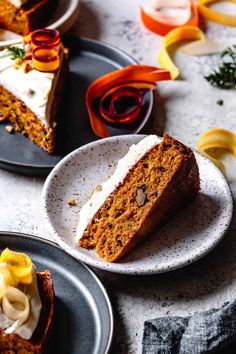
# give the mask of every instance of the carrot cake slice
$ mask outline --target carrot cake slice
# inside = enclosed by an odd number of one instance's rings
[[[200,188],[199,171],[193,151],[165,133],[162,142],[156,135],[151,135],[145,138],[136,145],[132,146],[127,154],[119,161],[116,169],[112,176],[94,191],[93,195],[80,211],[77,233],[78,245],[87,249],[94,249],[100,257],[109,262],[115,262],[126,254],[141,240],[151,233],[158,227],[174,216],[184,205],[196,197]]]
[[[57,47],[47,45],[30,48],[29,44],[16,47],[9,47],[0,52],[0,114],[2,121],[7,120],[12,123],[15,129],[28,137],[35,143],[49,153],[53,153],[55,146],[55,129],[63,94],[64,86],[68,70],[68,54],[66,49],[60,44],[56,43]],[[32,33],[40,32],[40,31],[49,35],[51,30],[39,30]]]
[[[0,0],[0,27],[19,34],[23,35],[27,34],[33,30],[41,27],[45,25],[47,20],[52,14],[54,9],[57,2],[56,0]]]

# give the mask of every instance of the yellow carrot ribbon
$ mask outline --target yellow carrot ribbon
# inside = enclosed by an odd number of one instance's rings
[[[32,273],[33,265],[31,260],[29,256],[23,253],[17,252],[15,252],[7,248],[1,253],[0,258],[0,264],[2,263],[6,263],[9,270],[12,275],[13,279],[17,280],[19,282],[24,284],[28,284],[31,283],[32,279]],[[2,267],[0,267],[0,274],[2,269],[2,274],[5,275],[5,280],[10,278],[9,277],[8,273],[6,279],[6,273]]]
[[[221,162],[216,158],[212,156],[209,150],[210,149],[214,148],[218,148],[225,149],[231,152],[234,156],[236,159],[236,134],[230,131],[223,129],[215,128],[217,129],[211,129],[204,132],[197,144],[197,150],[207,157],[209,159],[225,174],[225,168],[223,163]]]
[[[184,27],[177,28],[169,32],[165,37],[163,41],[161,49],[159,55],[159,61],[160,65],[163,69],[168,70],[171,74],[171,78],[174,79],[178,78],[180,72],[178,68],[173,62],[169,54],[168,50],[170,46],[180,41],[195,40],[204,40],[205,38],[204,33],[198,28],[194,26],[182,26]]]
[[[216,22],[225,25],[232,26],[236,26],[236,16],[230,15],[216,11],[208,7],[210,5],[217,2],[221,2],[224,0],[219,1],[215,0],[199,0],[199,6],[198,4],[199,10],[199,11],[204,18],[210,21]],[[236,0],[227,0],[229,1],[236,4]]]

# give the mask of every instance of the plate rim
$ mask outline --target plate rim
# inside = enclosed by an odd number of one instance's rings
[[[47,191],[54,174],[57,174],[61,167],[77,154],[87,148],[93,148],[98,143],[109,141],[125,137],[126,138],[131,138],[139,136],[142,138],[148,136],[145,134],[128,134],[126,135],[115,136],[91,142],[76,149],[62,159],[58,163],[50,173],[47,178],[43,186],[41,194],[41,210],[48,229],[54,240],[68,253],[79,260],[96,268],[111,272],[112,273],[134,275],[145,275],[166,273],[167,272],[182,268],[202,258],[218,245],[227,232],[231,224],[233,212],[233,202],[232,193],[228,183],[223,175],[217,167],[212,162],[199,152],[192,148],[193,152],[200,158],[207,162],[215,170],[222,181],[230,202],[227,206],[229,209],[228,217],[225,229],[221,232],[216,240],[200,254],[195,255],[192,259],[184,260],[176,265],[169,266],[168,268],[158,270],[154,269],[142,271],[138,269],[138,270],[123,269],[123,270],[110,269],[107,262],[97,264],[96,261],[90,258],[88,260],[84,257],[80,258],[75,249],[62,240],[61,239],[55,229],[50,220],[50,216],[47,210]],[[130,146],[134,143],[131,141]]]
[[[81,0],[71,0],[70,5],[66,12],[59,18],[47,27],[47,28],[52,29],[57,29],[59,30],[61,34],[63,34],[69,30],[73,25],[75,21],[78,16],[80,9],[81,4]]]
[[[43,237],[36,236],[31,234],[24,233],[13,231],[7,231],[1,230],[0,233],[0,241],[2,236],[13,236],[20,237],[24,239],[29,239],[38,241],[44,243],[48,244],[67,254],[67,256],[71,257],[81,264],[91,275],[95,280],[99,287],[106,301],[106,303],[109,315],[110,322],[110,326],[108,341],[105,349],[104,354],[109,354],[109,352],[111,348],[114,335],[114,313],[112,304],[105,286],[103,284],[99,277],[90,267],[90,266],[79,260],[68,253],[54,241],[49,240]]]
[[[56,164],[41,165],[16,162],[6,159],[2,159],[0,156],[0,168],[9,171],[15,172],[26,175],[47,176],[56,165]],[[91,39],[87,37],[80,37],[72,35],[65,35],[65,41],[71,38],[72,40],[74,39],[81,43],[81,45],[86,47],[91,45],[98,46],[100,49],[105,48],[110,51],[122,57],[131,63],[127,65],[131,65],[138,64],[138,61],[136,60],[129,54],[116,46],[110,44],[99,40]],[[146,115],[147,119],[143,120],[136,130],[135,134],[139,133],[148,123],[151,117],[151,114],[153,110],[155,102],[155,92],[150,92],[150,103]],[[21,172],[17,172],[16,169],[21,170]],[[134,134],[126,134],[128,135],[132,135]]]
[[[59,30],[61,34],[63,34],[69,30],[73,25],[78,17],[80,9],[81,4],[81,0],[71,0],[69,6],[66,11],[65,13],[64,13],[57,19],[52,23],[47,26],[46,28],[53,29],[57,29]],[[1,40],[0,43],[0,48],[5,48],[3,47],[8,46],[19,43],[20,39],[14,38],[16,39],[5,40]]]

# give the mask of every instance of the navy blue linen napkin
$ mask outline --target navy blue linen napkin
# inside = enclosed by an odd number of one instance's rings
[[[212,309],[200,313],[196,313],[192,316],[186,317],[164,317],[146,321],[144,324],[143,343],[143,354],[200,354],[213,353],[236,354],[236,301],[230,303],[226,303],[218,309]]]

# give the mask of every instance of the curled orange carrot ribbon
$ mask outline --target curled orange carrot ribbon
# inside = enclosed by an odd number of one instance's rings
[[[198,27],[199,19],[197,7],[194,0],[178,0],[180,1],[172,0],[154,0],[150,2],[141,6],[141,18],[145,26],[151,31],[162,36],[164,36],[172,30],[185,25]],[[162,10],[165,8],[170,8],[176,10],[176,15],[166,15]]]
[[[86,94],[86,104],[92,129],[97,136],[103,138],[109,136],[109,131],[103,120],[109,123],[132,123],[138,117],[141,95],[139,90],[153,90],[156,86],[156,82],[164,80],[171,80],[170,74],[168,71],[155,67],[144,65],[131,65],[124,68],[107,74],[94,81],[89,87]],[[127,98],[127,96],[131,97],[135,102],[134,107],[122,114],[115,106],[117,101],[123,96]],[[107,98],[110,100],[106,108],[103,105]],[[97,102],[98,111],[94,106]]]
[[[40,29],[32,32],[31,37],[31,46],[32,50],[38,47],[45,46],[49,46],[59,51],[61,46],[61,41],[59,31],[58,31],[54,29]]]
[[[26,53],[25,57],[26,61],[32,59],[32,63],[34,68],[39,71],[46,72],[53,72],[57,70],[59,66],[60,62],[59,53],[61,46],[61,41],[59,32],[57,30],[45,29],[39,29],[32,32],[24,37],[24,43],[30,45],[31,52]]]
[[[32,50],[36,48],[36,47],[47,46],[53,47],[59,51],[61,44],[60,34],[58,30],[53,29],[49,29],[43,28],[44,29],[39,29],[32,32],[31,32],[25,36],[24,36],[23,40],[25,44],[30,44]]]
[[[156,89],[156,84],[152,83],[144,82],[133,82],[131,81],[124,84],[119,84],[114,86],[103,95],[100,101],[99,110],[101,116],[103,120],[107,123],[111,125],[119,126],[120,124],[124,124],[129,125],[135,122],[138,118],[142,108],[143,98],[143,91],[152,90]]]
[[[32,57],[32,62],[35,69],[39,71],[46,72],[53,72],[57,70],[59,66],[59,56],[57,50],[51,47],[47,46],[43,46],[41,47],[37,47],[33,50]]]

